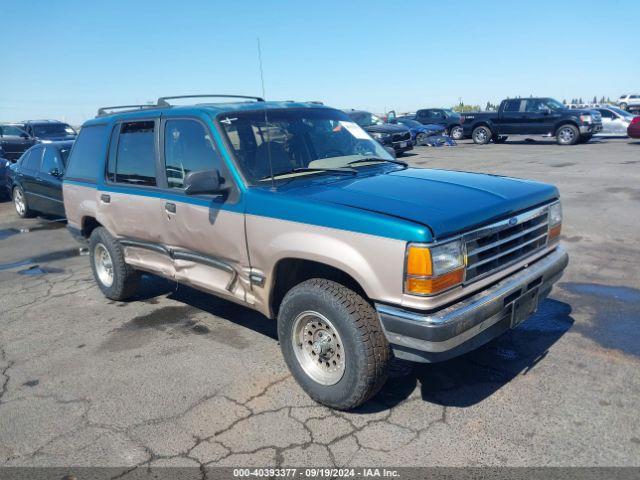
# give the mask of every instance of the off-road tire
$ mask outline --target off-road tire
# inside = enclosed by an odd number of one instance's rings
[[[364,403],[376,394],[384,384],[387,378],[390,359],[390,348],[373,306],[359,294],[339,283],[325,279],[315,278],[303,282],[294,287],[285,295],[278,313],[278,335],[283,356],[291,373],[306,393],[317,402],[332,408],[342,410],[352,409]],[[295,321],[300,314],[309,311],[318,312],[331,321],[342,340],[345,365],[342,377],[334,385],[324,385],[315,381],[306,373],[296,355],[293,342]]]
[[[448,133],[451,138],[457,141],[462,140],[464,136],[464,132],[462,127],[458,125],[454,125],[456,126],[452,126]]]
[[[89,253],[91,266],[96,282],[103,293],[107,298],[118,301],[126,300],[134,295],[138,287],[141,274],[125,262],[123,249],[119,242],[109,234],[109,233],[104,227],[97,227],[91,234],[89,242]],[[111,285],[105,285],[100,279],[96,269],[96,247],[99,245],[104,246],[108,252],[112,262],[113,278]]]
[[[557,128],[556,134],[556,141],[558,145],[574,145],[578,143],[580,139],[580,134],[578,129],[575,125],[569,124],[565,124]],[[565,134],[565,130],[568,132]]]
[[[487,126],[482,125],[475,128],[472,133],[472,138],[475,144],[481,145],[488,144],[491,140],[493,135],[491,131]]]
[[[30,218],[35,216],[36,212],[29,208],[27,199],[23,189],[19,186],[15,186],[12,191],[12,199],[14,203],[14,208],[17,214],[21,218]],[[22,211],[18,208],[17,203],[17,196],[21,194],[22,201],[24,205]]]

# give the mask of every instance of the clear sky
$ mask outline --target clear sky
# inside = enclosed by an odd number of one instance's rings
[[[429,106],[452,106],[461,98],[466,103],[485,105],[508,96],[529,95],[592,99],[594,95],[616,97],[624,93],[640,93],[640,0],[600,1],[585,0],[477,1],[382,1],[320,0],[316,1],[110,0],[0,0],[0,120],[21,120],[29,118],[60,118],[76,124],[94,116],[98,106],[151,101],[162,95],[201,93],[261,94],[256,38],[261,38],[266,97],[275,100],[320,100],[335,107],[406,111]]]

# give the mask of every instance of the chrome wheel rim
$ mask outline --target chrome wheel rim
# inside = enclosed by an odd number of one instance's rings
[[[96,273],[100,282],[107,287],[111,286],[113,282],[113,263],[110,255],[104,244],[99,243],[95,246],[94,253],[94,262]]]
[[[419,144],[423,143],[426,140],[427,136],[425,133],[421,133],[416,136],[416,143]]]
[[[570,143],[574,140],[575,136],[575,132],[571,128],[565,127],[560,130],[558,134],[562,143]]]
[[[451,132],[451,135],[454,140],[460,140],[462,137],[462,131],[463,131],[461,127],[454,127]]]
[[[478,142],[481,143],[485,142],[487,137],[487,133],[485,129],[480,129],[475,133],[475,137]]]
[[[299,314],[293,322],[292,344],[298,362],[307,375],[316,382],[323,385],[333,385],[339,382],[345,372],[345,356],[343,343],[337,330],[331,322],[323,315],[314,311],[306,311]]]
[[[26,206],[23,193],[20,189],[16,189],[14,195],[14,202],[17,213],[21,216],[25,214],[26,210]]]

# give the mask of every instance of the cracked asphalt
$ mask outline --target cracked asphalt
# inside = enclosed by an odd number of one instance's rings
[[[560,187],[564,204],[563,240],[572,255],[567,273],[533,318],[478,350],[445,363],[428,365],[394,363],[390,380],[380,394],[355,412],[337,412],[317,405],[305,395],[290,376],[281,357],[274,323],[254,312],[176,284],[147,275],[136,300],[125,303],[106,300],[94,284],[88,262],[60,223],[47,218],[18,220],[9,201],[0,204],[0,460],[4,466],[117,466],[124,478],[138,468],[164,466],[483,466],[640,466],[640,188],[640,142],[608,139],[573,147],[559,147],[551,142],[519,142],[479,147],[465,141],[455,148],[419,148],[404,159],[415,165],[502,174],[553,182]]]

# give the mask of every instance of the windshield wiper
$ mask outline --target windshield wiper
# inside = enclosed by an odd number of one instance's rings
[[[400,165],[406,167],[408,167],[408,163],[398,160],[393,160],[376,157],[367,157],[356,160],[347,163],[347,165],[352,165],[360,163],[366,163],[374,161],[382,162],[386,162]]]
[[[356,170],[352,168],[325,168],[299,167],[287,171],[276,173],[272,175],[267,175],[259,180],[266,180],[268,179],[286,175],[304,172],[329,172],[333,173],[353,175],[357,174]]]

